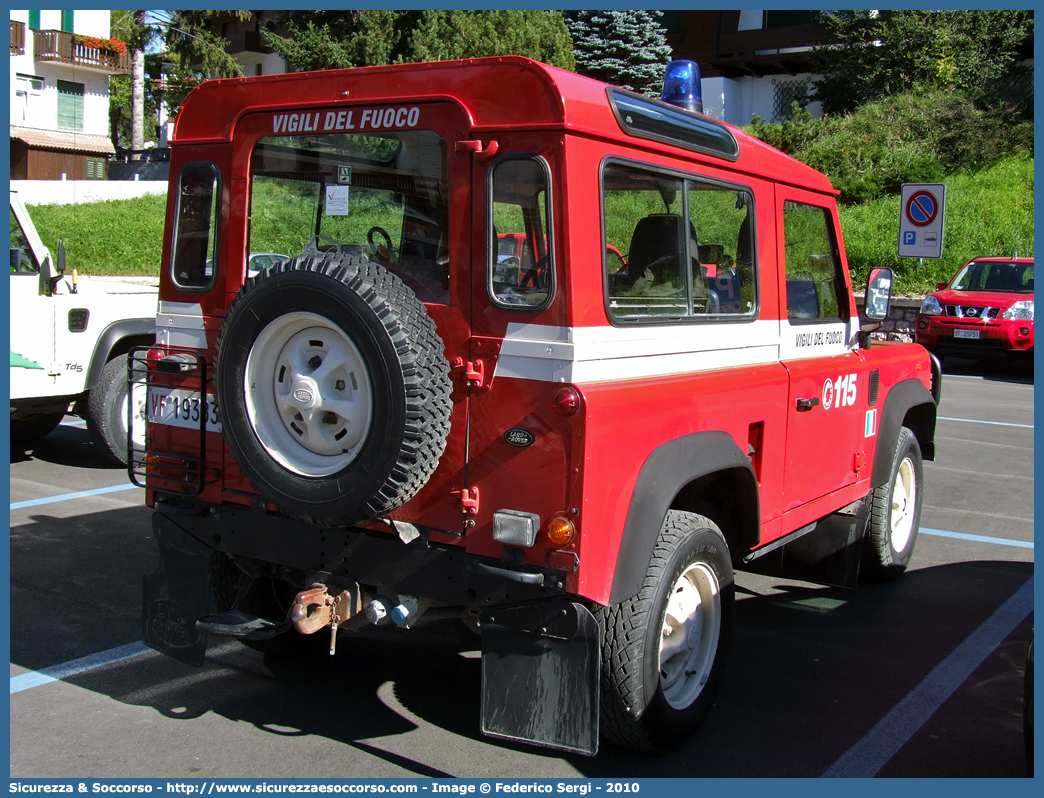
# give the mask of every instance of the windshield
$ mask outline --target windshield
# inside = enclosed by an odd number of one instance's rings
[[[971,261],[961,270],[951,284],[951,288],[957,290],[1033,294],[1033,263],[982,261]]]
[[[348,134],[301,136],[275,136],[262,139],[255,148],[251,164],[249,252],[285,253],[289,256],[332,251],[374,260],[398,275],[425,302],[449,302],[447,241],[448,223],[445,143],[436,132],[418,130],[365,136]]]

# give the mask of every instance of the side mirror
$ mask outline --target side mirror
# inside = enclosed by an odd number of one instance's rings
[[[64,240],[60,238],[59,242],[55,267],[59,275],[64,275],[66,268],[66,258],[64,244]]]
[[[947,288],[949,284],[945,281],[941,282],[937,282],[935,290],[943,290]]]
[[[864,316],[868,321],[883,321],[888,315],[893,277],[891,269],[885,268],[877,268],[870,271],[865,296]]]

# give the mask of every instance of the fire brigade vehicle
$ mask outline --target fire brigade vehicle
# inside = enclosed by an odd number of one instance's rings
[[[10,431],[12,444],[26,446],[54,431],[68,412],[85,417],[92,442],[109,460],[127,465],[128,413],[139,414],[138,446],[144,434],[140,426],[145,407],[143,387],[130,396],[128,380],[128,352],[134,347],[153,342],[158,293],[154,283],[144,284],[124,278],[67,275],[64,248],[60,241],[56,257],[43,245],[30,216],[16,190],[10,190]]]
[[[150,647],[201,665],[208,637],[229,635],[265,651],[285,651],[318,636],[330,645],[373,623],[412,628],[433,619],[460,618],[482,636],[481,730],[491,736],[593,755],[600,736],[645,751],[676,747],[694,731],[715,699],[733,626],[736,567],[805,574],[851,585],[858,574],[892,578],[907,568],[914,547],[922,496],[922,458],[932,459],[940,374],[922,346],[874,344],[855,304],[832,187],[824,176],[710,116],[516,56],[266,76],[205,82],[185,99],[173,139],[156,345],[135,353],[130,379],[147,385],[147,442],[131,476],[146,488],[161,560],[143,588],[143,636]],[[532,255],[529,279],[501,261],[501,233],[523,232]],[[887,309],[892,275],[873,271],[866,304],[878,320]],[[245,253],[286,252],[289,257],[248,278]],[[693,79],[674,92],[693,105]]]

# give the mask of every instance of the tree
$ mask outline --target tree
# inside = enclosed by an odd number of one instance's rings
[[[866,102],[907,91],[917,86],[963,91],[974,99],[987,100],[991,85],[1012,71],[1032,24],[1025,12],[1002,10],[902,10],[856,11],[822,11],[821,20],[825,27],[827,44],[814,49],[815,69],[824,76],[815,82],[816,98],[822,102],[826,113],[845,113]]]
[[[662,11],[565,11],[564,15],[568,29],[573,39],[578,72],[605,82],[621,86],[652,96],[658,95],[662,84],[664,68],[673,56],[665,38],[665,30],[660,23]]]
[[[181,10],[165,12],[170,15],[166,26],[165,43],[168,51],[179,56],[183,65],[193,68],[204,79],[242,76],[242,69],[238,61],[227,52],[228,42],[210,28],[216,18],[227,17],[243,21],[252,17],[252,12],[247,10],[211,11]]]
[[[567,69],[575,68],[570,36],[560,13],[555,11],[524,10],[468,11],[459,10],[367,11],[328,11],[286,11],[278,18],[288,34],[285,38],[265,30],[265,38],[277,53],[296,68],[308,70],[456,59],[511,54],[522,55]]]
[[[117,83],[115,87],[117,96],[124,94],[123,89],[129,88],[129,103],[113,103],[110,90],[110,127],[118,132],[118,119],[129,107],[130,127],[130,149],[135,150],[143,150],[145,123],[145,50],[156,35],[155,29],[146,23],[146,12],[142,10],[117,10],[110,13],[110,29],[113,35],[126,43],[131,56],[132,72],[127,87]],[[109,80],[112,89],[113,80]]]

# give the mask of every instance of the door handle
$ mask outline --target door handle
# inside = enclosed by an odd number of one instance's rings
[[[820,403],[819,398],[815,397],[811,398],[797,399],[796,403],[797,411],[800,412],[806,412],[812,409]]]

